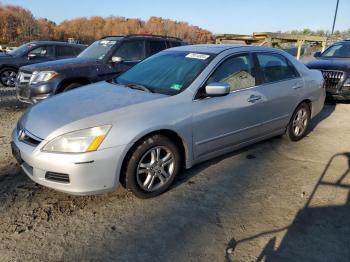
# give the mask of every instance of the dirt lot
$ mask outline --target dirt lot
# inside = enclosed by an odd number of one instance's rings
[[[157,198],[149,200],[139,200],[121,188],[113,193],[89,197],[74,197],[39,186],[30,181],[20,170],[10,153],[10,133],[16,121],[26,108],[13,98],[14,90],[2,88],[0,94],[0,261],[161,261],[350,261],[350,200],[349,196],[350,180],[349,172],[350,164],[350,104],[327,105],[321,114],[314,121],[309,135],[299,143],[290,143],[284,138],[275,138],[197,166],[183,173],[170,191]],[[348,155],[335,155],[348,151]],[[326,164],[331,160],[328,169]]]

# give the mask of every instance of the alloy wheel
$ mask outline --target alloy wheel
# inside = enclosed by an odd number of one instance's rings
[[[6,70],[2,72],[0,78],[2,83],[7,86],[13,86],[15,85],[15,81],[17,76],[17,73],[15,71],[11,70]]]
[[[307,127],[308,123],[308,113],[306,109],[302,107],[298,111],[295,115],[293,122],[292,128],[293,128],[294,135],[298,137],[302,135],[305,131]]]
[[[138,165],[136,172],[137,172],[137,182],[140,187],[144,190],[149,192],[157,190],[165,186],[174,174],[175,162],[174,154],[165,146],[156,146],[147,151],[141,158]]]

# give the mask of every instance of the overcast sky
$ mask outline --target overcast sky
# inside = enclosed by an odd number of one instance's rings
[[[268,31],[283,31],[308,28],[315,30],[320,29],[330,30],[332,25],[336,2],[336,0],[214,0],[117,0],[61,0],[57,1],[45,0],[0,0],[4,4],[11,4],[23,6],[31,11],[37,17],[45,17],[58,23],[64,20],[84,16],[108,16],[112,15],[117,16],[122,16],[130,18],[139,18],[146,20],[151,16],[159,16],[180,21],[186,21],[193,25],[196,25],[209,30],[215,33],[226,33],[249,34],[253,32]],[[350,28],[350,0],[340,0],[336,30],[344,30]]]

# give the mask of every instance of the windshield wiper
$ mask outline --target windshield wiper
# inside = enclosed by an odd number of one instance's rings
[[[126,86],[132,89],[140,90],[143,91],[151,93],[152,93],[154,92],[150,89],[144,86],[143,85],[130,83],[131,84],[126,84]]]

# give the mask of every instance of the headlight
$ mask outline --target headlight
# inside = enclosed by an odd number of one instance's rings
[[[343,85],[343,86],[350,87],[350,75],[345,81]]]
[[[46,82],[58,76],[59,74],[57,72],[53,71],[44,71],[40,72],[35,71],[32,75],[30,80],[30,84],[36,84],[40,82]]]
[[[96,151],[104,139],[111,127],[109,124],[104,126],[100,126],[76,131],[64,134],[55,138],[50,141],[43,147],[42,151],[50,152],[69,153],[82,153],[87,152]]]

